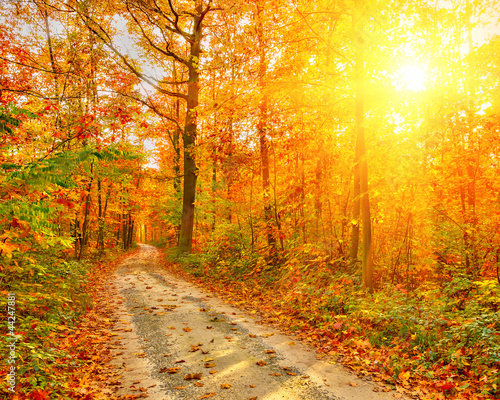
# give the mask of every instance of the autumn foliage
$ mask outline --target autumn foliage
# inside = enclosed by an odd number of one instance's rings
[[[80,260],[130,246],[139,241],[179,248],[185,269],[235,301],[252,298],[269,320],[283,324],[356,370],[365,370],[422,398],[490,399],[500,397],[500,215],[498,167],[500,152],[500,40],[498,34],[499,5],[489,1],[293,1],[150,1],[140,0],[88,1],[34,0],[3,2],[0,9],[0,290],[27,294],[21,309],[22,327],[29,323],[55,333],[47,324],[69,325],[85,310],[83,296],[73,310],[58,289],[53,299],[44,286],[69,284],[76,288],[85,274]],[[44,308],[70,308],[69,314],[52,316]],[[38,361],[53,357],[41,352]]]

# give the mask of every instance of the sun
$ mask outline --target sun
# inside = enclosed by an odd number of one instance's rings
[[[425,90],[426,78],[426,73],[424,69],[418,66],[412,65],[408,65],[399,69],[399,70],[393,77],[393,83],[397,90],[401,91],[404,90],[410,91],[417,92]]]

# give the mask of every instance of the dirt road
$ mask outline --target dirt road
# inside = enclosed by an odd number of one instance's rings
[[[159,267],[157,262],[158,250],[152,246],[140,245],[140,251],[123,261],[108,288],[114,307],[116,305],[113,348],[114,358],[113,362],[121,376],[117,384],[117,395],[133,398],[137,396],[155,400],[200,399],[208,398],[230,400],[256,399],[261,400],[287,399],[324,400],[330,399],[365,400],[402,398],[399,394],[382,392],[370,382],[358,379],[340,366],[317,359],[314,350],[272,329],[256,323],[251,316],[223,302],[189,283],[170,275]]]

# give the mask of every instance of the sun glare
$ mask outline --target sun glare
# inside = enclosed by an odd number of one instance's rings
[[[393,83],[397,90],[405,90],[412,91],[416,92],[425,90],[426,75],[424,70],[422,68],[415,66],[411,65],[402,67],[394,77],[394,81]]]

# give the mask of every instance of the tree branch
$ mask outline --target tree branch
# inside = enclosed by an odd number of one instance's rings
[[[149,78],[142,73],[129,61],[125,55],[124,55],[115,47],[111,38],[104,28],[96,21],[89,16],[73,8],[72,8],[80,17],[89,30],[99,39],[117,56],[118,56],[129,70],[140,79],[152,86],[161,93],[171,96],[187,100],[187,95],[166,90],[155,84],[152,79]]]
[[[159,110],[157,106],[153,104],[150,98],[148,97],[149,102],[145,101],[145,100],[127,93],[119,92],[114,92],[124,97],[126,97],[138,102],[146,106],[159,116],[166,119],[171,122],[175,124],[179,130],[183,129],[178,122],[178,121]]]

